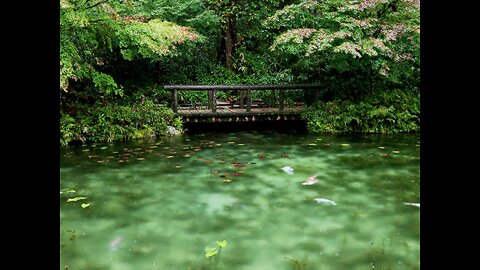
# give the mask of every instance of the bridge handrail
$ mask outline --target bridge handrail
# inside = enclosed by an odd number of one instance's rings
[[[178,111],[178,104],[177,91],[182,90],[208,90],[208,100],[209,108],[214,112],[216,112],[216,101],[215,90],[240,90],[240,108],[243,108],[244,90],[247,90],[246,103],[246,111],[250,113],[252,104],[251,95],[251,90],[280,90],[279,101],[279,110],[283,112],[284,106],[284,94],[286,89],[315,89],[316,91],[315,97],[318,97],[318,91],[320,88],[320,84],[259,84],[257,85],[164,85],[164,90],[172,90],[172,108],[175,113]]]

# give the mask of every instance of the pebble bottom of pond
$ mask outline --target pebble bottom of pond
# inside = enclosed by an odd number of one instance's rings
[[[375,135],[341,136],[249,131],[240,132],[187,134],[173,137],[112,144],[60,148],[60,269],[116,270],[137,269],[259,269],[265,270],[300,269],[420,269],[420,135]]]

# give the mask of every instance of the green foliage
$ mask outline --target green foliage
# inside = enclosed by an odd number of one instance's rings
[[[328,0],[322,1],[304,0],[297,4],[288,5],[263,21],[263,25],[268,29],[280,32],[276,37],[270,48],[281,64],[291,66],[297,79],[305,78],[324,81],[325,87],[330,89],[341,98],[349,96],[359,100],[362,96],[391,87],[396,88],[411,89],[419,86],[419,8],[418,1],[385,0],[379,1],[348,1]],[[353,78],[349,82],[345,84],[345,78]]]
[[[209,259],[209,264],[210,268],[215,269],[219,266],[218,265],[220,259],[222,248],[225,248],[227,245],[227,240],[222,240],[224,241],[216,241],[217,247],[205,247],[205,257]],[[212,263],[212,258],[216,258],[215,259],[214,263]]]
[[[68,114],[62,114],[60,121],[60,132],[61,144],[65,145],[74,140],[79,140],[83,142],[110,142],[118,140],[128,140],[132,139],[166,134],[167,126],[172,126],[178,130],[182,129],[181,120],[168,108],[147,101],[145,104],[129,105],[108,104],[105,106],[97,106],[91,107],[87,110],[80,112],[74,117]]]
[[[199,36],[191,31],[189,27],[182,27],[170,22],[166,22],[159,19],[155,19],[146,23],[134,21],[131,21],[117,32],[120,50],[123,56],[127,60],[132,60],[136,58],[145,58],[153,60],[160,60],[160,57],[171,54],[178,44],[185,42],[186,40],[195,41]]]
[[[97,94],[119,96],[123,96],[123,87],[117,83],[114,77],[109,72],[109,61],[120,56],[127,61],[132,61],[136,59],[147,59],[153,62],[161,60],[165,56],[173,54],[180,44],[186,43],[193,44],[201,39],[199,35],[195,33],[188,27],[179,26],[173,23],[157,19],[149,19],[132,16],[131,2],[117,1],[69,0],[60,0],[60,85],[61,93],[70,92],[78,96],[84,95],[83,91],[89,91],[93,95]]]
[[[420,104],[419,93],[415,91],[411,92],[407,92],[398,90],[392,90],[357,103],[349,101],[343,101],[337,100],[326,102],[320,102],[314,106],[310,107],[302,114],[302,118],[307,121],[307,126],[309,131],[317,133],[387,133],[418,132],[420,129]]]

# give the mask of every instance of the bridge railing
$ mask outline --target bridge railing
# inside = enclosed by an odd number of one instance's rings
[[[302,89],[304,90],[311,89],[315,90],[315,99],[318,99],[320,87],[318,84],[294,84],[272,85],[261,84],[263,85],[165,85],[163,89],[172,91],[172,109],[174,112],[178,112],[178,91],[199,90],[208,91],[208,108],[215,112],[217,111],[216,95],[215,91],[220,90],[239,90],[239,102],[242,109],[246,106],[246,112],[251,112],[252,103],[251,90],[266,90],[279,91],[279,97],[278,110],[283,111],[285,107],[285,90],[292,89]],[[246,104],[243,103],[245,99]]]

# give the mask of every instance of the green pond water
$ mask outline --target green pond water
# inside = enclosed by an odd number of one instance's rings
[[[269,269],[420,269],[420,207],[404,203],[420,203],[420,135],[370,136],[334,136],[256,131],[187,134],[166,139],[104,145],[61,148],[60,162],[60,269],[78,270],[111,269]],[[205,248],[220,248],[216,241],[228,241],[217,255],[207,258]],[[310,176],[316,176],[317,182],[311,185],[302,185]],[[290,174],[282,170],[286,165],[294,169]],[[325,203],[316,202],[317,197],[329,200]]]

